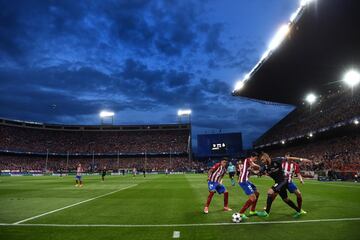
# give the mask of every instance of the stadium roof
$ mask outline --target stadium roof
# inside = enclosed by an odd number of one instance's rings
[[[263,58],[245,78],[244,85],[241,89],[235,90],[232,95],[264,101],[296,105],[303,103],[305,97],[309,92],[313,92],[319,95],[329,91],[335,91],[344,85],[341,80],[345,72],[352,68],[360,70],[360,33],[359,29],[360,19],[360,0],[317,0],[298,8],[297,17],[287,25],[290,29],[280,46],[271,52],[267,52]]]

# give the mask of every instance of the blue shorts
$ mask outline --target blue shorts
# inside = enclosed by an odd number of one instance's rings
[[[82,176],[76,175],[75,178],[77,180],[81,180]]]
[[[256,189],[257,190],[255,185],[249,181],[245,181],[247,182],[241,182],[240,181],[239,186],[242,188],[246,195],[250,195],[255,193]]]
[[[216,191],[218,194],[222,194],[222,193],[226,192],[226,190],[225,186],[217,182],[214,182],[208,181],[208,188],[210,192],[212,192]]]
[[[298,189],[295,183],[291,181],[291,182],[288,183],[287,188],[290,193],[293,193]]]

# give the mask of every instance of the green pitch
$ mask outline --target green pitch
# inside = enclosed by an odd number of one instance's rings
[[[201,213],[208,193],[206,175],[188,175],[148,175],[145,179],[141,176],[107,176],[105,183],[100,181],[100,176],[84,176],[84,188],[75,188],[73,177],[0,177],[0,239],[68,239],[156,239],[172,239],[175,231],[180,232],[180,239],[251,239],[360,239],[360,184],[352,183],[323,183],[315,181],[308,181],[303,185],[298,184],[303,194],[303,208],[309,213],[299,219],[293,219],[293,211],[278,198],[274,203],[270,217],[266,219],[251,217],[247,224],[231,224],[231,212],[222,212],[223,197],[215,195],[208,215]],[[230,206],[236,212],[247,199],[238,186],[232,187],[227,176],[224,182],[230,193]],[[269,178],[251,179],[261,192],[258,207],[260,211],[265,204],[267,189],[273,184]]]

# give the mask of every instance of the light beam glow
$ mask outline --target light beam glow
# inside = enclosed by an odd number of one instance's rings
[[[111,117],[112,117],[116,114],[113,112],[104,110],[99,113],[100,118]]]
[[[281,26],[277,32],[274,37],[271,41],[269,45],[269,49],[270,51],[274,50],[278,47],[280,46],[280,45],[286,37],[289,32],[290,29],[288,24],[285,24]]]
[[[311,93],[309,93],[306,97],[305,99],[310,105],[314,103],[315,102],[317,98],[315,94]]]
[[[178,109],[178,116],[186,116],[191,115],[192,111],[189,109],[183,109],[185,110],[180,109],[179,111]]]

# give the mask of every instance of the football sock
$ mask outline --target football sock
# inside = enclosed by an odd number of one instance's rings
[[[300,210],[291,199],[286,199],[288,200],[284,200],[285,203],[298,212],[300,212]]]
[[[254,202],[250,199],[248,199],[242,208],[241,207],[240,214],[243,214],[253,203]]]
[[[270,213],[272,203],[274,199],[273,195],[272,194],[268,194],[267,201],[266,210],[264,210],[268,213]]]
[[[256,199],[255,200],[251,206],[251,211],[255,211],[257,203],[259,197],[259,193],[257,192],[254,194],[256,195]]]
[[[298,207],[301,211],[302,207],[302,196],[298,196],[300,197],[297,197],[297,201]]]
[[[216,193],[214,192],[210,192],[207,199],[206,207],[209,207],[210,204],[214,194]]]
[[[224,207],[228,207],[228,192],[225,192],[224,195]]]

